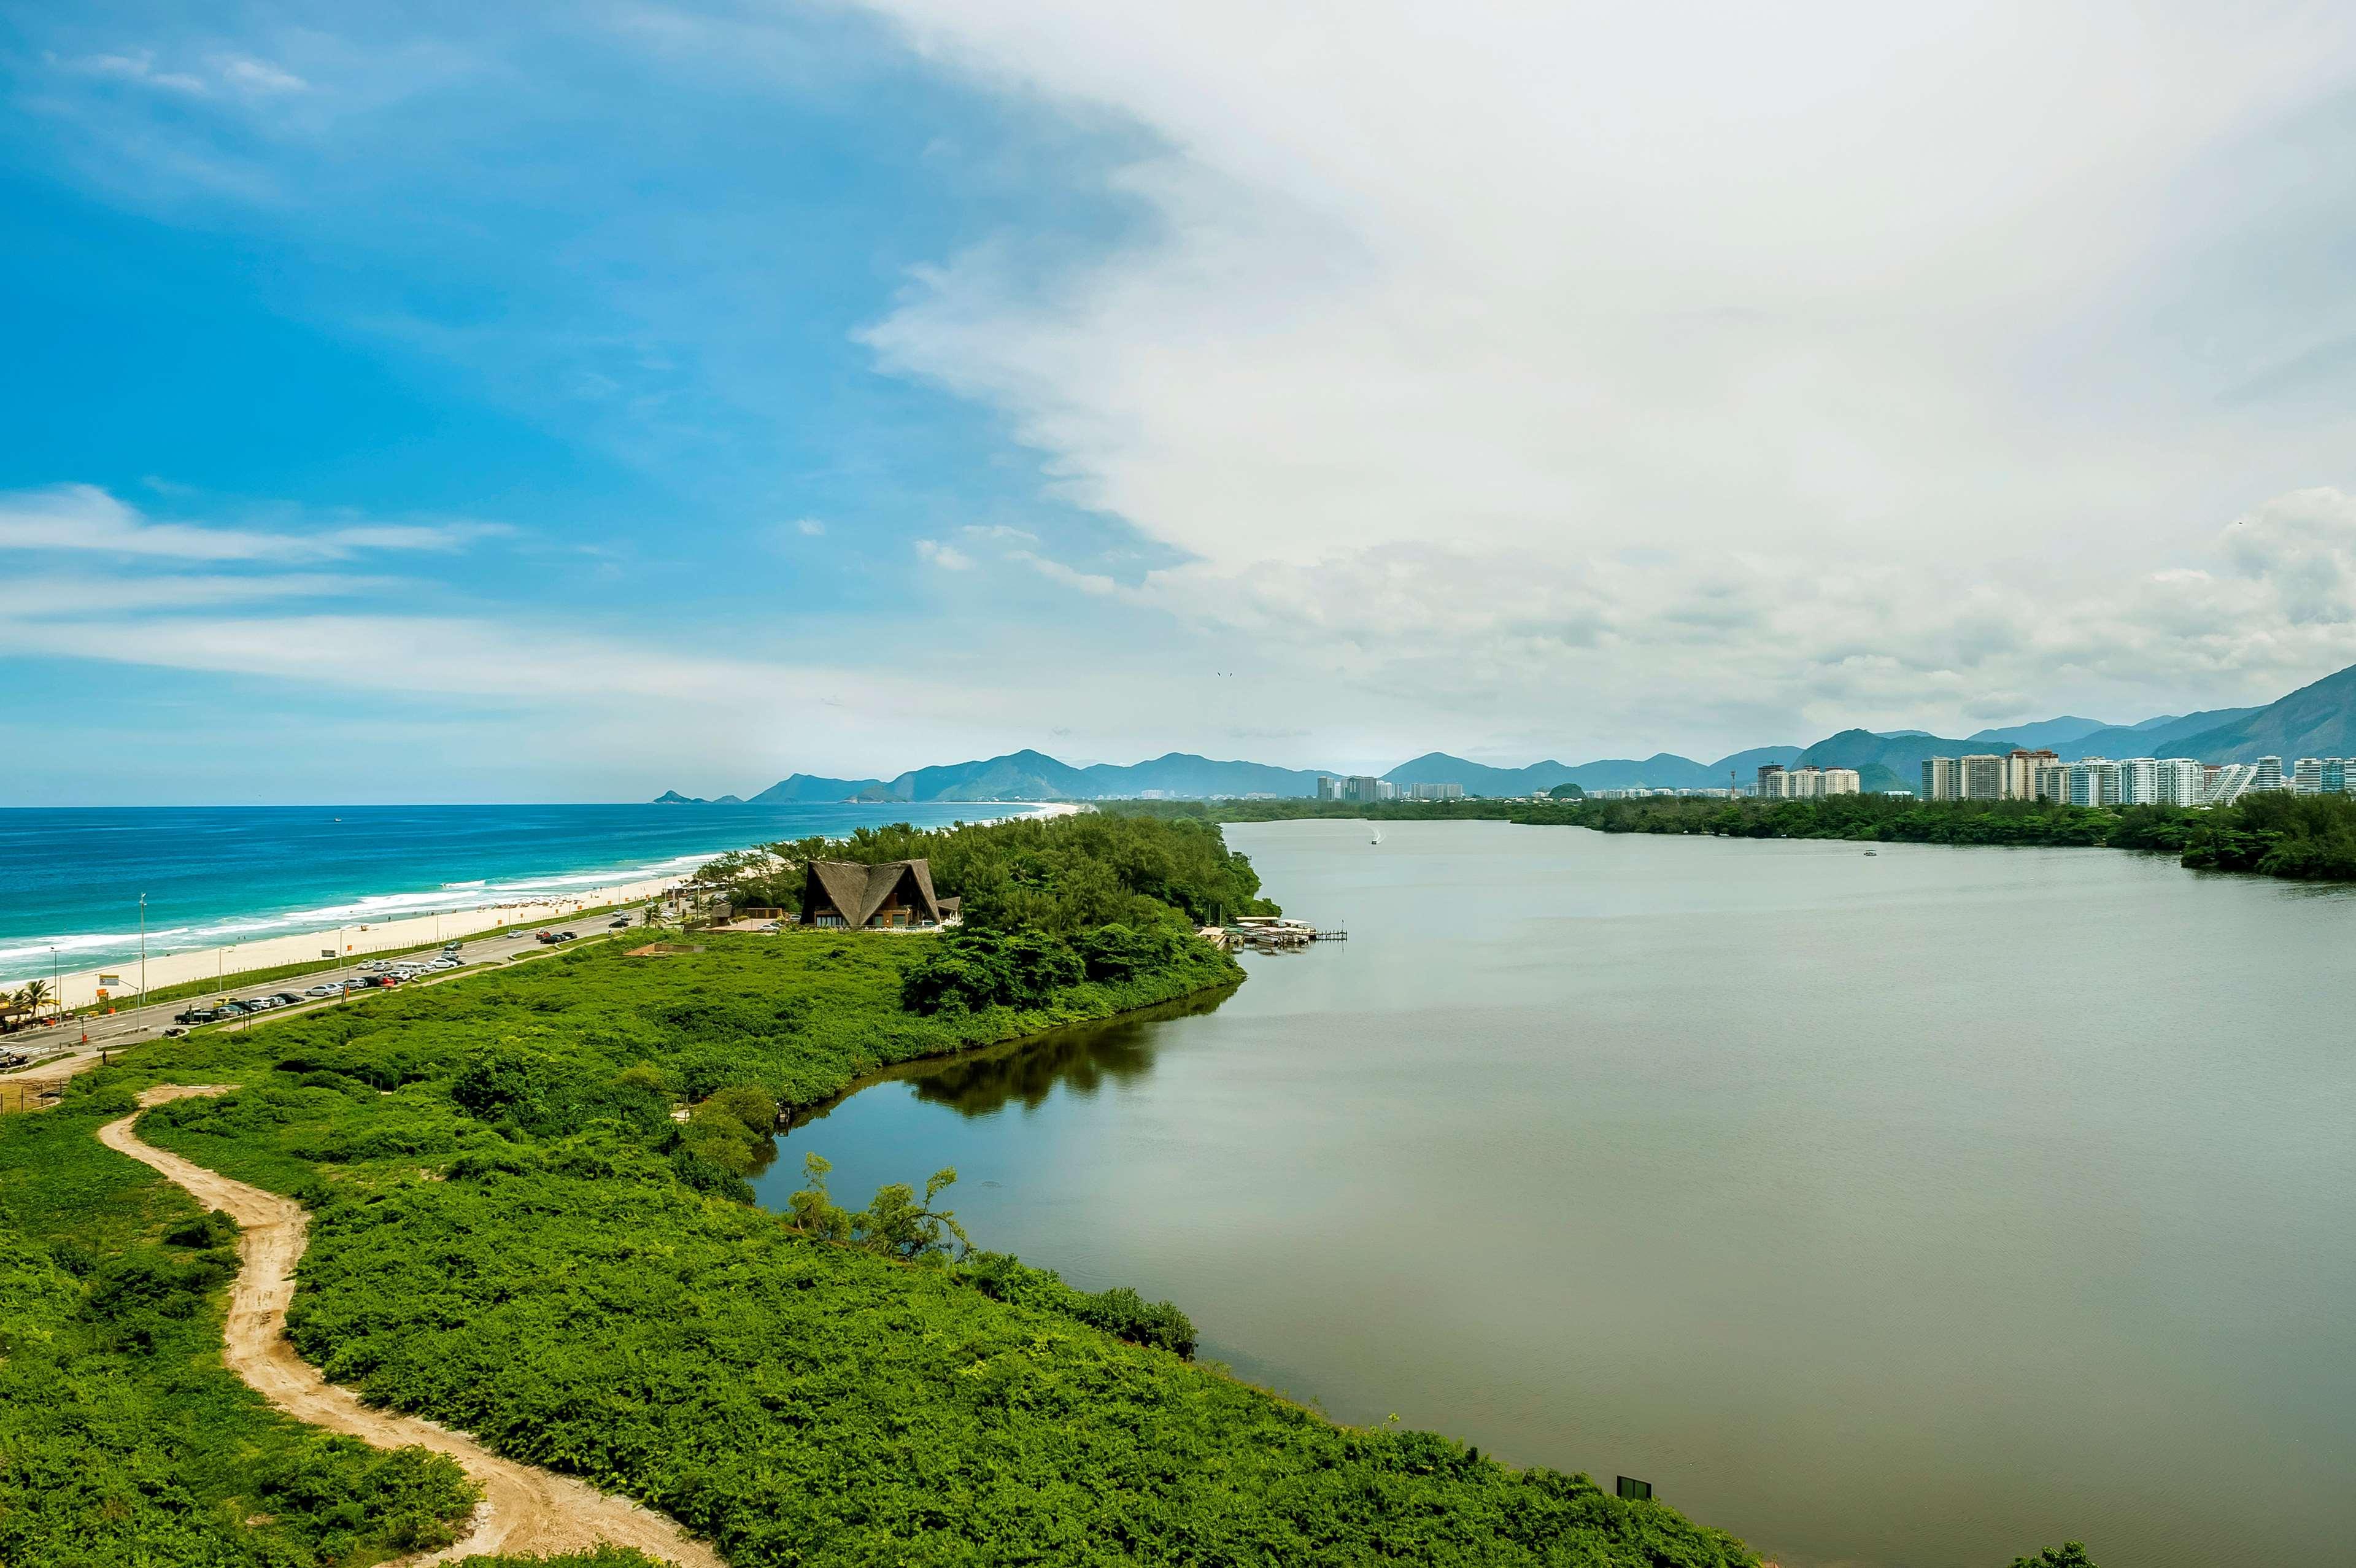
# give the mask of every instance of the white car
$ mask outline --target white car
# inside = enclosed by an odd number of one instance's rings
[[[303,994],[313,998],[330,996],[337,993],[341,987],[329,984],[318,984],[306,989]]]

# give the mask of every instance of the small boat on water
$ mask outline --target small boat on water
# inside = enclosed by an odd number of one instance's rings
[[[1878,851],[1872,850],[1868,850],[1863,853],[1866,857],[1873,857],[1878,855]]]
[[[1379,846],[1383,841],[1379,827],[1374,829],[1371,842],[1373,845]]]

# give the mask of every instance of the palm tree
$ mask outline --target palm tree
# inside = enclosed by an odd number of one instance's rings
[[[17,999],[23,1003],[29,1011],[37,1015],[51,1000],[49,983],[45,981],[37,979],[27,983],[18,993]]]

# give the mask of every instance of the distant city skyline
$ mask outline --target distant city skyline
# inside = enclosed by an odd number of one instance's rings
[[[2356,375],[2341,306],[2356,15],[2162,10],[2127,28],[2094,12],[1851,7],[1802,27],[1769,13],[1492,7],[1443,32],[1385,7],[1312,8],[1298,25],[1351,38],[1302,70],[1257,7],[858,0],[841,6],[207,10],[124,3],[9,8],[0,112],[10,374],[0,387],[0,675],[14,744],[0,803],[645,799],[662,789],[1038,749],[1126,759],[1176,750],[1362,771],[1436,746],[1483,760],[1727,753],[1858,727],[1954,734],[2067,712],[2123,718],[2255,703],[2356,661]]]

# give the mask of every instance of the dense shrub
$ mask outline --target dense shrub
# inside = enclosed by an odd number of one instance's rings
[[[101,1146],[92,1135],[100,1115],[73,1109],[0,1118],[0,1563],[88,1568],[342,1568],[450,1544],[475,1496],[455,1462],[416,1449],[381,1452],[279,1416],[220,1364],[222,1282],[231,1267],[226,1216],[207,1216],[156,1174]]]
[[[860,829],[843,840],[809,838],[720,858],[701,869],[700,877],[729,885],[737,902],[798,909],[804,862],[816,857],[873,863],[926,858],[937,892],[962,898],[967,926],[999,930],[1041,929],[1069,937],[1109,924],[1145,929],[1171,909],[1198,925],[1219,914],[1277,913],[1277,906],[1260,897],[1259,881],[1248,858],[1228,850],[1215,824],[1205,821],[1089,811],[1071,815],[921,830],[907,824]]]
[[[1134,1290],[1124,1286],[1091,1294],[1069,1286],[1055,1271],[1032,1268],[1010,1254],[978,1251],[966,1261],[960,1273],[993,1299],[1055,1312],[1129,1341],[1192,1358],[1197,1341],[1193,1325],[1184,1313],[1169,1302],[1148,1303]]]

